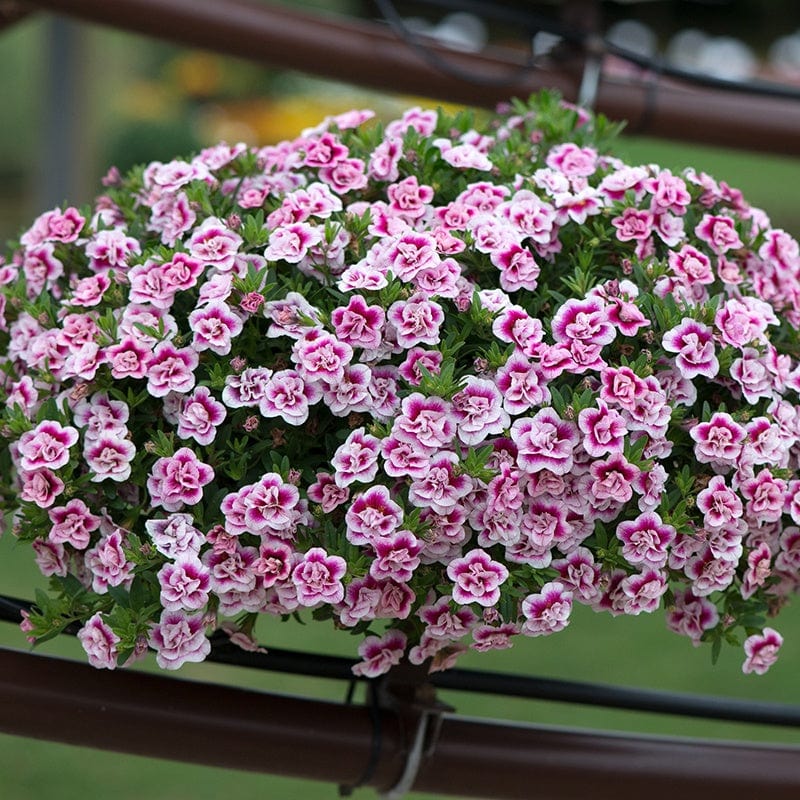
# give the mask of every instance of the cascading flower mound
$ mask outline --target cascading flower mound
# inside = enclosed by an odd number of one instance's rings
[[[616,615],[666,610],[667,626],[692,640],[743,645],[745,672],[763,673],[775,660],[783,639],[764,622],[800,584],[800,349],[800,257],[797,243],[731,187],[691,168],[680,175],[653,165],[629,166],[607,152],[617,128],[545,94],[482,119],[414,108],[382,128],[367,111],[349,112],[278,146],[217,145],[188,160],[149,164],[124,178],[112,171],[94,208],[49,211],[38,218],[0,268],[0,422],[6,443],[0,457],[3,503],[14,535],[30,543],[53,591],[40,592],[22,627],[31,640],[44,640],[76,621],[91,664],[112,669],[154,648],[159,665],[170,670],[209,654],[208,633],[222,626],[243,646],[255,646],[254,623],[261,613],[283,618],[305,609],[363,638],[356,673],[375,677],[403,658],[445,669],[465,650],[507,649],[516,637],[552,634],[567,626],[575,602]]]

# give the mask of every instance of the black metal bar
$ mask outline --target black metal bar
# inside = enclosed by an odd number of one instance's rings
[[[725,697],[661,691],[583,682],[525,676],[508,673],[459,669],[452,669],[430,675],[430,682],[439,689],[471,692],[662,714],[787,727],[800,727],[800,706]],[[349,658],[272,648],[266,653],[245,651],[230,642],[224,633],[216,633],[212,638],[212,650],[208,658],[211,662],[299,675],[348,681],[354,679],[351,668],[357,661]],[[13,622],[20,621],[20,610],[31,605],[25,601],[0,595],[0,619]]]

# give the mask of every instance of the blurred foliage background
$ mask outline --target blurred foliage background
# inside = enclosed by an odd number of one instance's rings
[[[100,187],[100,178],[112,164],[122,169],[149,160],[168,160],[222,139],[262,145],[291,137],[323,116],[356,107],[371,107],[387,118],[420,99],[380,94],[151,41],[120,32],[35,15],[0,34],[0,86],[4,115],[0,130],[0,242],[17,236],[39,212],[62,202],[88,203]],[[742,676],[740,651],[724,651],[717,667],[711,667],[709,647],[696,649],[666,630],[662,617],[614,619],[580,608],[570,628],[555,637],[519,642],[512,651],[464,658],[463,666],[556,677],[799,703],[796,676],[800,658],[800,607],[786,610],[777,626],[787,639],[779,663],[764,677]],[[101,752],[0,735],[0,797],[10,800],[72,799],[113,796],[117,800],[206,800],[234,791],[240,798],[336,798],[335,786]],[[622,138],[618,155],[633,163],[659,163],[674,170],[692,165],[743,190],[745,197],[768,212],[775,224],[800,237],[800,160],[678,145],[652,139]],[[463,713],[541,723],[700,736],[800,743],[800,731],[709,722],[444,692],[441,698]],[[346,687],[336,683],[208,665],[184,667],[180,677],[342,700]],[[257,633],[265,645],[355,656],[356,643],[322,625],[279,624],[266,618]],[[0,540],[0,593],[30,598],[41,581],[29,553],[7,536]],[[755,52],[766,58],[776,34],[742,20],[762,18],[753,3],[731,0],[731,24],[756,35]],[[643,3],[641,18],[665,36],[681,28],[675,9],[691,2]],[[43,646],[47,654],[83,658],[76,641],[66,638]],[[347,13],[369,14],[367,2],[317,2],[318,6]],[[25,648],[25,641],[15,627],[0,623],[0,645]],[[786,13],[776,25],[791,34],[793,3],[772,3]],[[611,20],[629,19],[634,13],[629,6],[609,5]],[[722,27],[718,16],[706,15],[706,23],[718,35]],[[374,797],[372,791],[356,791],[356,800]],[[410,3],[411,13],[419,13],[420,3]],[[429,14],[426,25],[442,24]]]

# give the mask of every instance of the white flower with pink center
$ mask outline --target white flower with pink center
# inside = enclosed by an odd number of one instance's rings
[[[416,177],[412,175],[397,183],[389,185],[386,190],[390,203],[390,209],[401,216],[411,219],[416,219],[424,215],[426,206],[433,198],[434,192],[432,187],[425,185],[420,185]]]
[[[29,230],[24,233],[21,238],[21,243],[27,247],[35,246],[45,241],[55,241],[66,243],[75,241],[79,236],[86,221],[75,207],[68,207],[64,212],[56,208],[39,216]]]
[[[322,384],[322,396],[324,405],[336,416],[344,417],[354,412],[364,412],[370,410],[370,397],[371,369],[365,364],[353,364],[344,367],[341,379],[335,382],[324,380]]]
[[[643,572],[626,577],[621,581],[620,588],[627,598],[624,607],[625,613],[629,615],[637,615],[641,613],[652,613],[658,608],[662,597],[668,589],[668,583],[666,574],[658,570],[648,569]]]
[[[375,678],[387,672],[401,661],[407,645],[407,638],[402,632],[394,630],[388,632],[381,637],[375,636],[368,636],[357,649],[362,661],[352,667],[353,675],[369,678]]]
[[[414,572],[420,564],[419,555],[423,548],[424,543],[407,530],[400,530],[387,537],[379,537],[373,540],[372,545],[375,552],[374,558],[370,565],[369,574],[378,581],[389,579],[402,583],[411,580]]]
[[[108,592],[108,588],[123,585],[132,580],[135,564],[127,559],[123,546],[124,542],[123,533],[119,528],[115,528],[112,533],[100,539],[94,547],[86,551],[84,557],[85,564],[92,578],[92,590],[100,595]]]
[[[285,542],[269,538],[260,545],[258,558],[253,564],[253,570],[258,577],[258,583],[265,588],[269,588],[280,582],[284,582],[289,578],[294,564],[294,551]]]
[[[90,268],[97,272],[127,266],[130,258],[141,253],[141,246],[138,240],[130,236],[121,228],[98,231],[87,244],[85,250],[90,259]]]
[[[320,504],[324,513],[328,514],[348,500],[350,495],[350,489],[341,487],[337,484],[333,475],[325,472],[316,472],[316,481],[308,487],[307,493],[308,499],[312,502]]]
[[[553,408],[543,408],[532,417],[516,419],[512,425],[510,435],[518,449],[517,464],[525,473],[533,474],[545,468],[558,475],[567,474],[572,468],[574,451],[580,440],[580,436],[574,423],[560,418]]]
[[[487,607],[495,605],[500,600],[500,587],[508,577],[508,570],[501,563],[494,561],[486,551],[479,549],[474,549],[461,558],[455,559],[448,564],[447,575],[453,582],[453,601],[463,605],[474,603]]]
[[[297,366],[297,370],[307,381],[316,380],[335,382],[342,379],[345,367],[350,363],[353,357],[353,350],[351,346],[339,340],[330,334],[314,329],[296,342],[292,349],[292,360]]]
[[[736,383],[747,403],[753,405],[757,403],[760,398],[772,398],[775,394],[774,379],[766,361],[755,348],[745,347],[742,351],[742,355],[733,361],[730,368],[730,374]]]
[[[282,260],[288,263],[297,264],[305,258],[311,248],[323,242],[323,229],[305,222],[298,222],[293,224],[284,225],[271,232],[268,245],[264,253],[264,257],[271,262]]]
[[[88,277],[79,279],[72,288],[72,293],[66,303],[71,306],[81,306],[84,308],[90,308],[99,304],[111,283],[107,275],[89,275]]]
[[[515,193],[511,200],[501,204],[498,210],[511,224],[521,238],[529,238],[535,242],[545,244],[551,240],[556,221],[556,213],[553,206],[539,197],[533,192],[528,190],[522,190]],[[495,251],[516,247],[513,242],[509,242]]]
[[[454,453],[445,451],[430,459],[427,471],[424,476],[413,479],[409,489],[409,501],[415,506],[421,508],[431,508],[436,514],[447,514],[473,489],[473,482],[470,476],[457,470],[458,456]]]
[[[747,638],[744,643],[744,649],[746,657],[741,670],[746,674],[755,672],[760,675],[766,673],[771,666],[777,661],[779,651],[783,643],[783,637],[772,628],[766,627],[761,634],[755,634]]]
[[[744,599],[748,599],[761,587],[772,574],[772,553],[768,544],[763,541],[748,553],[747,560],[747,568],[742,579],[741,594]]]
[[[89,664],[95,668],[112,670],[116,668],[118,654],[117,645],[121,640],[103,619],[101,613],[97,612],[87,620],[78,632],[77,637],[86,653]]]
[[[193,524],[194,520],[191,515],[184,513],[174,513],[163,519],[153,519],[145,521],[145,527],[148,534],[158,552],[170,559],[179,559],[199,555],[201,547],[205,541],[204,535]]]
[[[364,298],[360,295],[352,295],[346,307],[337,307],[331,313],[331,322],[334,328],[338,339],[353,347],[361,347],[367,349],[373,349],[378,347],[382,338],[382,332],[385,322],[385,312],[379,305],[368,306]]]
[[[466,376],[464,388],[453,396],[451,411],[456,423],[458,438],[466,445],[475,445],[485,440],[488,435],[501,433],[510,423],[509,415],[503,408],[503,396],[493,381],[470,376]]]
[[[587,547],[578,547],[564,558],[552,561],[551,567],[559,573],[559,581],[565,588],[573,593],[574,599],[587,604],[594,602],[599,596],[600,592],[599,587],[600,565],[596,563],[592,553]]]
[[[407,300],[400,300],[393,303],[388,309],[387,318],[393,327],[398,345],[406,349],[419,344],[437,345],[440,340],[440,328],[444,320],[444,313],[440,304],[419,294],[415,294]]]
[[[56,498],[65,490],[65,483],[49,469],[43,468],[35,471],[23,474],[20,497],[23,501],[33,503],[43,508],[48,508],[54,504]]]
[[[663,568],[667,562],[668,548],[676,538],[676,530],[670,525],[664,524],[659,514],[655,512],[644,512],[635,519],[621,522],[617,527],[616,536],[623,543],[622,552],[623,557],[631,564],[636,566],[640,565],[657,569]]]
[[[426,267],[417,272],[412,282],[415,292],[428,298],[439,297],[455,298],[459,295],[460,289],[459,282],[462,276],[461,266],[453,258],[446,258],[434,266]]]
[[[612,225],[617,229],[616,236],[620,242],[634,241],[641,242],[648,240],[653,230],[655,221],[653,214],[649,211],[637,209],[629,206],[624,209],[622,215],[612,219]]]
[[[684,591],[674,593],[674,607],[667,610],[666,616],[668,628],[676,633],[690,638],[694,646],[699,646],[704,632],[715,627],[719,621],[719,614],[714,604],[705,598],[696,597],[689,588]]]
[[[735,221],[731,216],[705,214],[694,230],[695,234],[711,248],[716,254],[721,255],[731,250],[735,250],[744,246],[735,228]]]
[[[293,532],[292,527],[296,520],[296,510],[300,499],[298,488],[285,482],[278,473],[271,472],[263,475],[259,481],[249,488],[244,498],[245,520],[248,531],[263,534],[270,534],[283,538],[291,538]]]
[[[141,378],[146,377],[150,352],[149,348],[137,341],[132,337],[126,335],[120,342],[105,349],[105,357],[111,368],[112,377],[118,380],[126,378]]]
[[[128,336],[139,344],[147,349],[149,354],[160,341],[175,337],[178,333],[177,324],[173,316],[163,310],[150,305],[130,304],[123,308],[122,315],[117,328],[119,337]]]
[[[66,465],[70,459],[70,448],[77,443],[79,436],[78,430],[71,426],[64,426],[53,420],[44,420],[31,430],[24,433],[20,436],[18,444],[19,462],[20,468],[25,471],[33,471],[44,468],[56,470]]]
[[[167,286],[171,287],[173,292],[185,291],[195,286],[199,277],[204,270],[205,264],[201,261],[191,257],[184,253],[178,252],[173,255],[171,260],[163,264],[161,270],[162,279]]]
[[[548,154],[546,161],[547,166],[560,172],[570,178],[587,177],[595,172],[598,162],[598,153],[593,147],[581,147],[571,142],[567,142],[553,147]]]
[[[331,465],[334,469],[334,478],[337,485],[345,488],[354,482],[368,483],[374,479],[378,470],[378,457],[380,450],[380,439],[366,433],[363,427],[353,431],[336,451],[331,461]]]
[[[260,367],[246,368],[239,374],[232,373],[226,377],[222,397],[223,403],[230,408],[252,407],[258,405],[265,396],[267,383],[274,373],[271,369]]]
[[[99,528],[101,521],[100,517],[93,515],[86,504],[80,498],[72,498],[63,506],[52,508],[48,513],[49,519],[53,523],[48,536],[49,541],[58,544],[69,544],[77,550],[83,550],[89,545],[92,532]]]
[[[503,408],[508,414],[521,414],[536,406],[545,405],[550,399],[550,393],[542,376],[536,366],[529,361],[522,353],[513,353],[503,366],[499,368],[496,374],[494,383],[502,396]]]
[[[165,341],[158,344],[155,349],[147,364],[147,387],[150,394],[155,397],[163,397],[172,392],[186,393],[194,387],[196,378],[194,372],[199,363],[199,356],[193,348],[177,348],[170,342]]]
[[[625,437],[628,432],[624,418],[614,409],[610,409],[603,400],[597,400],[597,406],[584,409],[578,414],[578,427],[584,435],[582,441],[582,446],[590,456],[597,458],[607,454],[622,453]]]
[[[320,603],[335,604],[341,602],[344,596],[344,588],[342,580],[347,570],[347,562],[339,556],[328,554],[323,548],[314,547],[304,554],[300,562],[294,567],[291,577],[297,591],[297,599],[302,606],[314,606]]]
[[[172,306],[176,289],[166,278],[163,264],[149,259],[143,264],[134,265],[126,274],[130,285],[129,292],[129,301],[138,304],[149,304],[161,309],[168,309]]]
[[[210,590],[219,597],[231,593],[247,594],[256,588],[258,576],[255,570],[255,566],[258,559],[258,551],[253,547],[241,547],[238,542],[234,542],[230,549],[208,550],[202,556],[201,561],[208,571],[210,579]]]
[[[695,444],[694,453],[698,462],[730,467],[735,466],[742,452],[744,442],[746,435],[746,430],[740,425],[726,412],[716,412],[708,422],[699,423],[690,428],[689,433]]]
[[[423,376],[422,367],[432,375],[440,374],[443,355],[438,351],[414,347],[407,351],[405,360],[398,366],[398,373],[405,381],[414,386],[420,386]]]
[[[716,557],[711,549],[706,547],[704,551],[689,560],[684,567],[685,575],[692,580],[691,591],[698,597],[706,597],[717,591],[724,591],[732,584],[736,576],[736,563],[728,559]]]
[[[569,620],[572,609],[572,592],[566,590],[563,584],[558,581],[545,583],[540,592],[528,595],[523,601],[521,609],[525,619],[521,629],[522,633],[529,636],[547,635],[561,631],[569,624]]]
[[[387,475],[394,477],[405,477],[420,478],[426,475],[429,465],[429,450],[421,449],[411,442],[402,440],[390,435],[381,440],[381,454],[384,460],[383,468]]]
[[[318,402],[322,397],[321,387],[294,370],[282,370],[273,374],[266,382],[263,387],[263,396],[258,402],[260,414],[265,417],[278,417],[290,424],[296,426],[302,425],[308,419],[310,406]]]
[[[382,485],[376,485],[355,496],[345,515],[346,531],[346,537],[352,544],[359,545],[369,544],[377,538],[389,536],[400,527],[403,519],[403,508],[392,500],[388,489]]]
[[[742,517],[743,507],[741,500],[733,490],[728,487],[723,476],[717,474],[709,482],[708,486],[697,495],[696,506],[704,514],[704,526],[711,528],[718,528],[729,524]]]
[[[425,605],[418,608],[417,615],[426,626],[424,637],[446,641],[455,641],[467,635],[479,619],[468,605],[455,610],[451,609],[451,602],[454,598],[448,595],[444,595],[432,602],[430,596]]]
[[[227,271],[233,268],[235,259],[243,240],[239,235],[229,229],[221,219],[214,217],[208,217],[199,227],[195,229],[188,243],[189,254],[204,266],[213,267],[221,271]]]
[[[401,413],[395,420],[392,430],[392,436],[399,440],[421,448],[430,455],[451,443],[456,432],[456,427],[450,404],[438,397],[426,397],[420,393],[413,393],[402,400]]]
[[[715,351],[713,332],[709,326],[690,318],[684,318],[680,324],[665,333],[662,340],[662,345],[666,351],[678,354],[674,362],[683,376],[690,379],[700,376],[707,378],[714,378],[719,371],[719,364]]]
[[[611,500],[617,503],[625,503],[631,499],[635,480],[640,475],[640,469],[626,460],[622,453],[614,453],[603,461],[597,460],[590,465],[590,473],[593,479],[590,488],[594,500]]]
[[[35,555],[35,560],[38,568],[43,576],[48,577],[55,575],[62,577],[66,576],[68,573],[67,553],[64,545],[53,543],[45,540],[37,539],[32,544]]]
[[[136,453],[136,448],[132,441],[121,436],[117,433],[103,433],[96,439],[86,441],[83,454],[84,458],[91,473],[91,479],[94,483],[108,479],[118,482],[127,481],[131,473],[131,463]]]
[[[164,610],[158,623],[152,627],[149,638],[149,645],[155,649],[157,662],[160,668],[174,671],[187,662],[195,663],[202,662],[211,651],[210,641],[205,634],[205,618],[203,613],[189,614],[182,610]]]
[[[471,648],[479,652],[488,652],[494,650],[501,650],[510,649],[513,645],[511,637],[519,634],[519,630],[515,624],[511,623],[504,623],[500,625],[482,625],[475,628],[472,632],[473,642]]]
[[[403,151],[402,137],[388,135],[372,152],[368,166],[368,175],[374,179],[384,181],[395,181],[399,176],[397,166]]]
[[[193,333],[192,346],[198,351],[210,350],[218,355],[226,355],[230,353],[233,339],[239,335],[244,327],[241,319],[225,302],[217,300],[209,303],[201,308],[194,309],[189,316],[189,324]]]
[[[183,558],[173,563],[169,562],[163,565],[157,574],[160,587],[160,603],[166,611],[178,610],[191,611],[198,611],[206,606],[209,598],[210,578],[207,570],[198,558]]]
[[[208,388],[200,385],[193,393],[184,400],[178,419],[177,435],[182,439],[193,438],[198,444],[207,445],[214,441],[217,432],[217,428],[224,420],[227,414],[225,406],[214,398]]]
[[[521,307],[513,305],[500,310],[492,325],[492,329],[495,336],[502,341],[513,343],[522,354],[528,357],[535,357],[539,355],[544,333],[541,321],[532,317]]]
[[[740,300],[732,298],[721,305],[715,315],[714,323],[718,330],[722,341],[734,347],[743,348],[755,342],[762,342],[768,325],[763,316]]]
[[[178,511],[185,505],[195,505],[202,499],[203,487],[212,481],[214,477],[213,468],[199,460],[192,449],[184,447],[177,450],[173,456],[159,458],[154,464],[147,481],[147,487],[153,506],[161,506],[168,512]]]
[[[765,468],[761,470],[754,478],[743,481],[740,487],[741,496],[746,499],[745,512],[747,518],[758,525],[770,522],[777,522],[783,514],[787,491],[787,482],[772,475],[771,471]]]

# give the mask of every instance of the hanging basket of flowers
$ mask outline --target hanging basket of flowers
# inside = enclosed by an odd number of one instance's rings
[[[330,118],[292,141],[261,148],[221,144],[190,158],[108,175],[94,208],[47,211],[24,233],[0,270],[0,482],[7,526],[29,544],[50,585],[21,625],[29,639],[42,642],[75,622],[91,664],[114,669],[154,649],[159,666],[170,670],[208,655],[210,632],[223,625],[245,646],[255,646],[255,620],[304,612],[360,637],[358,675],[377,676],[402,659],[446,669],[464,650],[508,649],[516,637],[555,634],[567,625],[575,602],[617,615],[665,610],[668,627],[692,640],[744,645],[744,671],[762,673],[775,661],[782,639],[765,621],[797,587],[800,567],[800,370],[797,364],[800,293],[798,244],[735,190],[700,171],[629,165],[610,154],[617,127],[544,94],[480,119],[415,108],[383,127],[365,110]]]

